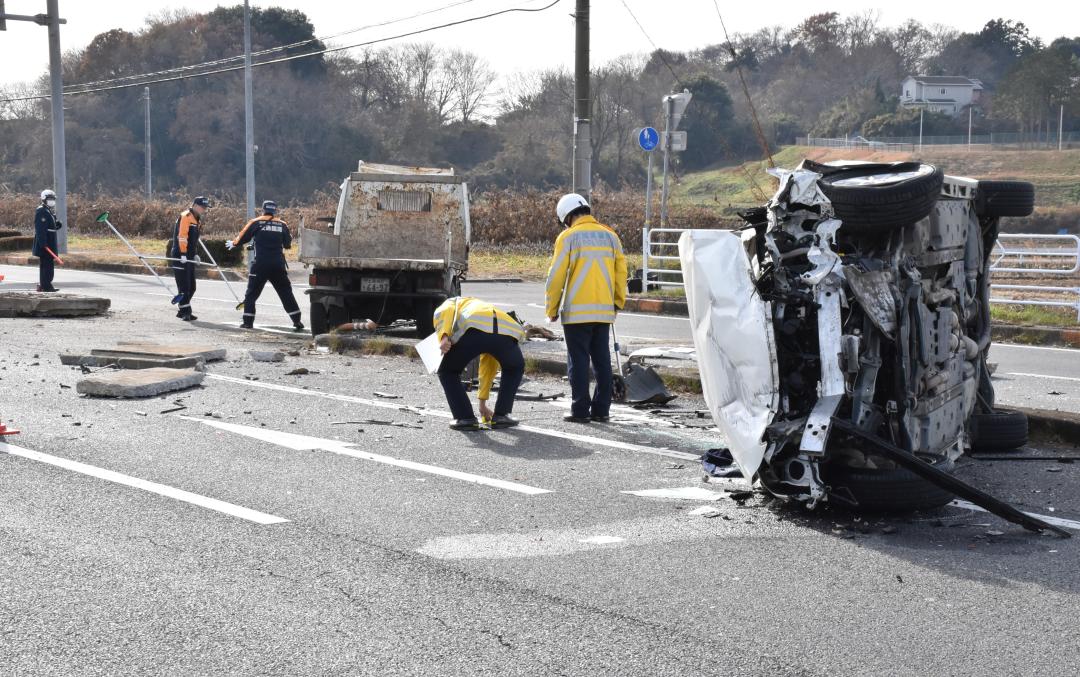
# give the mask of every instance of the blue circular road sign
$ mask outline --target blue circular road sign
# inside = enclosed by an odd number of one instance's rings
[[[641,148],[646,151],[651,151],[656,148],[659,142],[659,135],[656,129],[651,127],[645,127],[640,130],[638,137],[638,142]]]

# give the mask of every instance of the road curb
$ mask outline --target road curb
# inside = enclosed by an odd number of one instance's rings
[[[137,264],[130,264],[87,260],[71,257],[65,259],[64,265],[58,268],[59,273],[65,269],[92,272],[102,272],[128,274],[150,275],[145,266]],[[38,267],[38,257],[22,255],[0,255],[0,264],[33,267]],[[197,267],[196,272],[197,279],[221,279],[217,272],[203,267]],[[225,268],[224,272],[230,281],[237,282],[245,281],[247,276]],[[171,268],[158,266],[154,266],[154,270],[161,276],[169,279],[173,277]]]
[[[682,300],[639,298],[627,298],[623,311],[628,312],[633,312],[646,314],[667,315],[683,317],[688,317],[688,309],[686,301]]]
[[[992,325],[992,340],[1020,344],[1080,348],[1080,329],[1051,327],[1008,325]]]
[[[1080,444],[1080,414],[1064,411],[1011,407],[1015,410],[1024,413],[1028,418],[1029,436],[1054,439],[1074,444]]]

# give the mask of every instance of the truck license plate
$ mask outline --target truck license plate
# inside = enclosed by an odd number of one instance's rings
[[[361,292],[378,293],[385,293],[389,291],[390,284],[388,278],[368,278],[366,277],[361,279]]]

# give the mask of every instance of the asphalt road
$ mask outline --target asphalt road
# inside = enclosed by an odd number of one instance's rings
[[[804,512],[755,497],[741,505],[702,479],[693,455],[723,442],[704,420],[686,417],[673,424],[621,408],[613,425],[570,428],[554,403],[518,402],[523,429],[475,434],[450,432],[438,383],[405,358],[300,353],[278,365],[251,362],[247,349],[302,347],[269,289],[259,312],[264,331],[241,332],[225,286],[200,281],[196,324],[181,323],[147,277],[60,272],[56,283],[68,290],[108,295],[114,302],[111,316],[81,320],[0,320],[0,418],[24,431],[0,447],[0,671],[4,674],[523,674],[579,675],[880,674],[1076,674],[1080,660],[1078,542],[1031,534],[986,514],[954,506],[920,515],[859,517],[833,509]],[[222,345],[230,358],[212,365],[202,388],[149,400],[115,401],[76,396],[78,369],[60,366],[57,353],[139,339]],[[1080,529],[1079,464],[964,460],[958,476],[1022,507]],[[1063,402],[1076,403],[1073,382],[1014,375],[1075,376],[1078,365],[1069,353],[996,348],[1003,400],[1013,401],[1054,389]],[[649,339],[677,325],[667,319],[621,317],[620,331]],[[526,286],[476,285],[477,295],[520,306],[531,292]],[[32,269],[3,267],[4,287],[23,287],[34,278]],[[623,492],[691,489],[695,498],[647,497]],[[525,387],[546,392],[567,390],[559,379],[540,379]],[[714,519],[689,514],[705,504],[720,510]],[[691,410],[702,404],[685,396],[675,402]]]

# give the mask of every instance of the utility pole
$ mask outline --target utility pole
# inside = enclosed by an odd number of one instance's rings
[[[151,198],[152,194],[151,139],[150,102],[150,91],[149,87],[144,87],[144,100],[145,104],[144,127],[144,156],[145,178],[145,188],[147,200]]]
[[[255,217],[255,178],[254,155],[253,106],[251,48],[251,33],[249,0],[245,0],[244,5],[244,80],[245,102],[245,144],[246,154],[245,158],[246,176],[247,216],[250,220]]]
[[[973,111],[976,109],[972,106],[968,106],[968,150],[971,150],[971,125],[972,119],[974,115]]]
[[[591,200],[591,157],[592,153],[590,128],[591,112],[589,54],[589,23],[590,5],[589,0],[577,0],[575,18],[575,97],[572,182],[574,191],[582,196],[587,200]]]
[[[59,25],[68,23],[59,17],[58,0],[47,0],[47,14],[27,15],[6,14],[4,6],[4,0],[0,0],[0,31],[7,31],[7,20],[33,22],[47,27],[50,61],[51,109],[53,164],[53,189],[57,195],[56,211],[58,220],[67,225],[66,163],[64,129],[62,70],[59,36]],[[67,253],[67,228],[62,228],[58,233],[58,254]]]
[[[1063,121],[1064,105],[1062,104],[1059,109],[1058,150],[1061,151],[1063,150]]]
[[[919,129],[919,152],[921,153],[923,150],[923,119],[925,108],[920,108]]]

